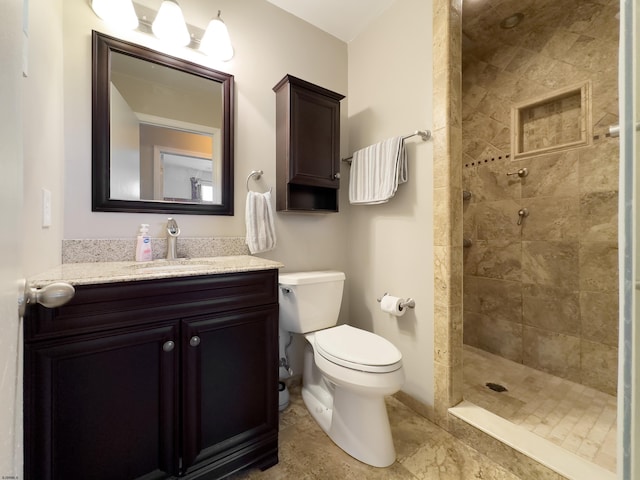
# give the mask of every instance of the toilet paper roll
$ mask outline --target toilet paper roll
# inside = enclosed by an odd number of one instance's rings
[[[406,312],[406,308],[401,308],[400,306],[404,299],[395,296],[385,295],[381,300],[381,309],[385,312],[398,317],[404,315]]]

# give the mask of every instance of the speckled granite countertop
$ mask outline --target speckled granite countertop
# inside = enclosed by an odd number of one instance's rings
[[[74,263],[65,264],[29,278],[30,285],[34,287],[42,287],[54,282],[66,282],[72,285],[83,285],[134,281],[187,276],[208,275],[276,269],[284,267],[282,263],[248,255],[210,257],[172,260],[156,260],[148,262],[138,262],[132,261],[110,262]]]

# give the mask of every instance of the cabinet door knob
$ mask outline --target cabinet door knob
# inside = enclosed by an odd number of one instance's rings
[[[166,352],[171,352],[174,348],[175,347],[175,343],[172,341],[168,341],[163,344],[163,350]]]
[[[195,347],[199,345],[200,343],[200,337],[198,336],[194,336],[190,338],[189,344],[193,347]]]
[[[341,178],[339,171],[337,174],[336,172],[333,176],[333,179],[340,179],[340,176]]]

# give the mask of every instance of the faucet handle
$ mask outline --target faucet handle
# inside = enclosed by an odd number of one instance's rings
[[[174,236],[178,236],[180,234],[180,230],[178,226],[176,221],[171,217],[170,216],[167,220],[167,230],[169,234],[170,235]]]

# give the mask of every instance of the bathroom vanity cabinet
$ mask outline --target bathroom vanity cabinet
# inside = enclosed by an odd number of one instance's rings
[[[25,318],[24,400],[25,404],[25,475],[28,480],[79,479],[105,480],[186,478],[191,479],[216,479],[246,467],[267,468],[277,462],[278,419],[277,336],[278,315],[277,270],[247,272],[77,286],[74,299],[58,309],[31,306]]]
[[[334,212],[338,211],[338,190],[340,186],[340,101],[345,96],[287,74],[273,89],[276,93],[276,210],[281,211],[301,211]]]

